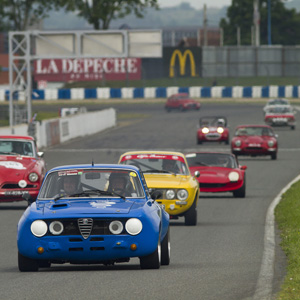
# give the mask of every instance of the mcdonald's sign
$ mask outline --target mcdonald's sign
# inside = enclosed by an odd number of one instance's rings
[[[176,58],[178,58],[179,66],[179,75],[184,76],[186,72],[187,63],[187,59],[189,58],[190,66],[190,75],[191,77],[195,77],[197,76],[196,71],[196,65],[194,56],[193,52],[189,49],[175,49],[172,54],[170,59],[169,68],[169,77],[173,78],[175,75]]]

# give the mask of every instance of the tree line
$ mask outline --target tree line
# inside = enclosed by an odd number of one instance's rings
[[[29,26],[33,25],[46,18],[51,10],[58,10],[62,8],[67,12],[72,11],[92,25],[95,30],[101,29],[102,30],[109,29],[112,20],[121,18],[133,13],[136,17],[143,18],[146,10],[148,7],[159,9],[158,0],[0,0],[0,31],[22,31],[27,30]],[[286,8],[284,4],[285,0],[259,0],[260,24],[260,44],[268,44],[268,14],[270,11],[271,19],[271,36],[272,44],[281,45],[295,45],[300,44],[300,13],[293,9]],[[253,11],[253,0],[232,0],[231,4],[227,9],[227,14],[225,18],[221,19],[219,26],[223,29],[224,35],[224,45],[237,45],[237,27],[240,31],[241,45],[252,45]]]
[[[300,44],[300,14],[294,9],[287,9],[284,4],[285,0],[259,0],[260,24],[260,44],[264,45],[268,44],[268,13],[270,10],[271,40],[273,45],[295,45]],[[239,26],[240,32],[240,45],[252,45],[252,35],[251,31],[253,26],[253,0],[232,0],[232,4],[227,8],[227,16],[220,21],[220,26],[223,30],[224,34],[224,45],[237,45],[237,29]]]

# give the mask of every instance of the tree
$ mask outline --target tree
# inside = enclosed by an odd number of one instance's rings
[[[253,0],[232,0],[232,5],[228,7],[227,14],[227,18],[222,18],[220,22],[220,26],[223,30],[224,34],[224,45],[237,45],[237,27],[240,27],[241,35],[241,45],[251,45],[251,32],[253,24]],[[272,44],[289,45],[300,44],[300,13],[297,13],[295,9],[287,9],[284,5],[284,0],[271,0],[271,33]],[[268,0],[260,0],[260,5],[259,9],[260,13],[260,40],[261,44],[268,44]]]
[[[59,0],[0,0],[0,15],[2,27],[5,27],[15,31],[23,31],[27,29],[31,25],[41,20],[46,17],[49,10],[59,7]]]
[[[127,15],[133,12],[137,17],[142,18],[144,11],[147,7],[151,7],[158,8],[157,0],[92,0],[61,0],[62,7],[65,3],[66,10],[78,11],[78,15],[85,19],[94,26],[94,29],[108,29],[110,23],[113,19],[122,18]]]

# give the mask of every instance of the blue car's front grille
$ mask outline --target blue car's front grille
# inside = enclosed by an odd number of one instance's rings
[[[79,220],[88,219],[91,218],[80,218],[78,219],[56,219],[63,224],[64,229],[61,235],[76,236],[82,236],[84,239],[90,236],[105,235],[112,235],[109,229],[109,225],[112,220],[104,219],[92,219],[93,221],[91,225],[86,224],[81,226]],[[75,237],[70,239],[71,242],[81,242],[82,238]],[[99,237],[90,237],[95,241],[103,241],[103,238]],[[121,234],[126,234],[126,230]],[[47,235],[52,235],[49,231]],[[123,223],[125,226],[126,219]],[[49,220],[49,224],[52,222]],[[123,220],[119,219],[121,222]]]

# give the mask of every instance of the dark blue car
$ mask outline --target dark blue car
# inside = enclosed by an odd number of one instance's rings
[[[169,265],[170,259],[169,216],[161,206],[154,201],[158,195],[151,196],[142,173],[135,166],[121,165],[95,165],[77,165],[56,167],[48,172],[35,202],[27,197],[30,204],[19,221],[17,238],[18,250],[18,265],[20,271],[36,271],[40,268],[49,267],[53,264],[69,263],[74,264],[97,264],[112,265],[119,262],[128,262],[131,257],[139,257],[141,269],[157,269],[162,265]]]

